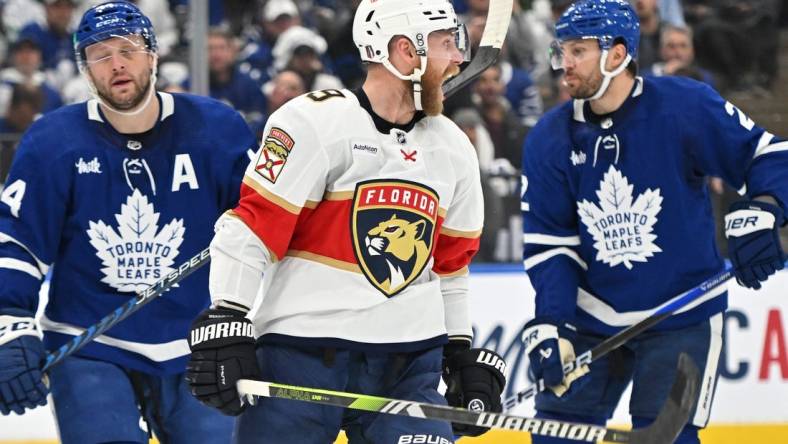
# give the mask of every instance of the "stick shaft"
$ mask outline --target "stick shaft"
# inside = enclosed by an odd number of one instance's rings
[[[635,337],[656,325],[671,316],[677,311],[700,298],[716,288],[728,282],[734,275],[729,265],[725,270],[718,273],[687,292],[672,302],[656,310],[652,315],[606,339],[592,349],[581,354],[572,362],[565,364],[563,373],[567,374],[584,365],[588,365],[610,353]],[[529,387],[504,400],[504,409],[508,410],[539,393],[547,388],[542,378]]]
[[[56,350],[47,355],[42,371],[46,371],[96,338],[141,308],[149,302],[161,295],[179,282],[205,264],[210,261],[209,249],[206,248],[194,256],[188,261],[180,265],[177,270],[169,274],[146,289],[139,292],[132,298],[95,324],[87,328],[79,335],[74,337]]]
[[[558,437],[587,442],[596,442],[602,440],[607,442],[626,443],[631,442],[632,432],[607,428],[597,425],[523,417],[500,413],[478,412],[459,408],[374,396],[288,385],[262,381],[240,380],[238,384],[239,393],[245,398],[255,396],[302,401],[372,412],[434,420],[439,420],[507,430],[525,431],[537,435]]]

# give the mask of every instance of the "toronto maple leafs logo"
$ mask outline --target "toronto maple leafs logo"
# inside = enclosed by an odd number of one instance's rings
[[[600,184],[600,189],[596,192],[600,206],[586,200],[578,203],[578,214],[595,241],[594,246],[597,251],[596,260],[606,263],[613,267],[622,263],[629,269],[633,269],[633,262],[645,262],[656,253],[663,251],[655,243],[657,237],[653,232],[654,225],[658,220],[657,216],[661,210],[662,197],[659,189],[654,190],[648,189],[637,197],[633,204],[633,186],[612,164]]]
[[[97,255],[102,261],[103,282],[122,292],[135,292],[146,288],[174,270],[172,266],[178,254],[185,230],[183,219],[174,219],[158,231],[159,213],[155,213],[153,204],[136,188],[121,207],[120,214],[116,214],[117,230],[100,220],[97,222],[89,221],[88,235]]]

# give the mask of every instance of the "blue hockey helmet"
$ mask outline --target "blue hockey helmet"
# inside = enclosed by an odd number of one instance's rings
[[[132,3],[125,1],[111,1],[92,7],[85,12],[73,37],[75,55],[80,67],[84,67],[85,57],[85,48],[92,44],[106,40],[113,37],[119,37],[138,34],[144,39],[147,50],[156,52],[157,44],[151,21]]]
[[[556,36],[559,41],[563,41],[575,39],[594,38],[598,40],[602,50],[609,50],[618,38],[624,43],[628,53],[634,61],[637,57],[640,35],[640,26],[638,17],[628,0],[580,0],[575,3],[563,13],[556,24]]]

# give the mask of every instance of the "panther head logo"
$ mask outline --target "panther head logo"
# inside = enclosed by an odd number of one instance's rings
[[[388,269],[388,276],[381,281],[382,285],[392,292],[407,282],[413,273],[420,272],[429,255],[429,248],[424,239],[427,228],[426,220],[419,220],[412,222],[399,218],[394,213],[390,219],[380,223],[368,231],[364,241],[368,254],[373,257],[379,256],[384,259]]]
[[[361,272],[368,281],[386,297],[392,297],[404,290],[423,273],[431,258],[439,209],[439,195],[429,187],[415,182],[393,179],[375,179],[358,183],[354,194],[351,224],[353,250]]]
[[[284,147],[272,140],[265,140],[264,143],[264,149],[267,150],[282,159],[287,159],[288,155],[289,155],[289,151]]]

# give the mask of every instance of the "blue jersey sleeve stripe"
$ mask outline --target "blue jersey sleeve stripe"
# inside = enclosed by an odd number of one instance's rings
[[[578,246],[581,244],[579,236],[558,236],[535,233],[525,233],[523,236],[523,240],[524,244],[548,245],[551,246]]]
[[[781,142],[765,146],[756,150],[755,154],[753,158],[757,158],[760,156],[765,155],[771,153],[783,151],[788,151],[788,141],[783,141],[785,142]]]
[[[686,292],[676,296],[656,307],[643,310],[622,312],[618,312],[612,307],[596,296],[581,288],[578,288],[577,306],[582,310],[606,325],[613,327],[626,327],[637,323],[645,319],[665,306],[670,304],[684,296]],[[727,286],[721,285],[713,289],[697,299],[678,310],[675,314],[684,313],[714,298],[727,291]]]
[[[565,255],[577,262],[583,270],[588,270],[587,264],[586,264],[573,249],[566,247],[558,247],[560,248],[551,249],[529,257],[523,261],[526,272],[527,271],[542,263],[551,259],[556,256]]]
[[[756,146],[756,149],[753,158],[759,157],[761,151],[765,148],[772,144],[775,136],[767,131],[764,131],[761,136]]]
[[[0,232],[0,243],[4,243],[8,242],[17,245],[23,249],[36,261],[36,265],[41,275],[46,275],[49,269],[49,266],[43,262],[26,246],[21,242],[10,236],[4,233]]]
[[[40,280],[44,277],[39,271],[37,267],[25,261],[13,258],[5,257],[0,257],[0,268],[8,269],[17,271],[25,273],[39,280]]]
[[[188,342],[184,339],[179,339],[163,343],[145,343],[118,339],[106,335],[102,335],[93,340],[99,343],[141,355],[150,360],[156,362],[164,362],[179,358],[189,354]],[[41,320],[41,327],[46,332],[52,332],[72,336],[79,336],[85,329],[70,324],[53,321],[48,318],[44,315]]]

